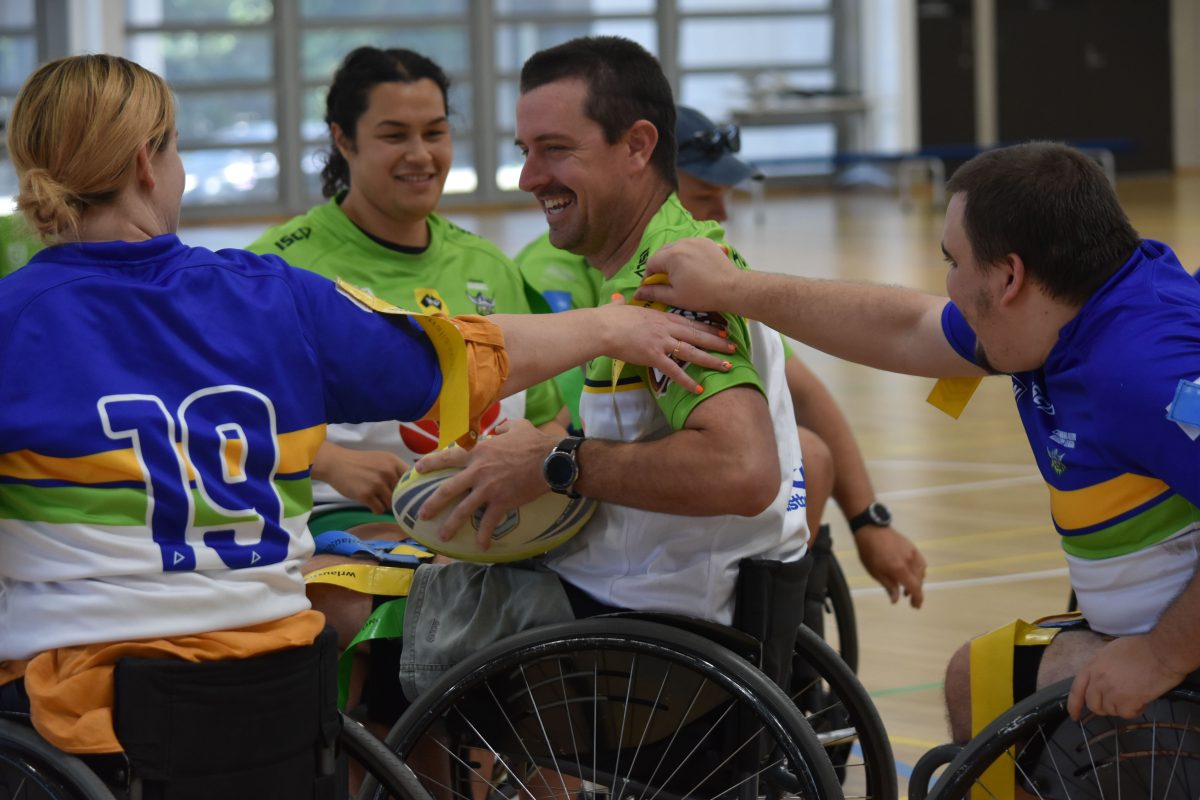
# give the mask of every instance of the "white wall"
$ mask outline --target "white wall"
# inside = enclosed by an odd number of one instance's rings
[[[1171,0],[1171,30],[1172,40],[1174,128],[1175,163],[1177,167],[1200,167],[1200,57],[1196,54],[1200,48],[1200,8],[1194,0]]]
[[[68,45],[71,54],[104,53],[125,55],[125,36],[124,32],[125,10],[123,0],[68,0],[67,9],[68,29]]]
[[[862,56],[863,91],[870,105],[865,146],[869,149],[880,151],[900,151],[913,149],[919,145],[919,91],[917,81],[917,40],[915,0],[860,0],[859,16],[863,47]]]
[[[864,92],[872,108],[868,130],[868,147],[880,150],[901,150],[915,148],[919,143],[919,88],[917,84],[917,41],[915,0],[860,0],[863,40],[863,76]],[[1178,167],[1200,167],[1200,4],[1195,0],[1171,0],[1171,33],[1175,162]],[[977,85],[976,125],[986,139],[995,135],[995,89]],[[977,24],[977,36],[994,35],[994,26],[983,20]],[[976,0],[976,13],[990,14],[994,0]],[[993,80],[988,64],[981,64],[980,79],[985,82]],[[990,54],[994,59],[994,48],[988,47],[981,52],[981,60]]]

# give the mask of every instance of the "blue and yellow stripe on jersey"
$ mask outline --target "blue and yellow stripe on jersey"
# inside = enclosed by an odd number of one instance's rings
[[[59,524],[145,525],[148,497],[146,479],[134,448],[120,448],[76,457],[49,456],[28,449],[0,454],[0,519]],[[278,434],[279,460],[273,483],[283,502],[284,517],[296,517],[310,510],[312,501],[310,468],[317,449],[324,439],[325,425],[321,424],[301,430]],[[196,470],[176,445],[186,466],[196,525],[202,526],[250,520],[221,515],[206,502],[196,486]],[[236,479],[240,466],[240,445],[236,444],[226,452],[227,473]]]
[[[1146,239],[1131,256],[1059,332],[1058,339],[1040,369],[1012,374],[1014,398],[1039,469],[1049,490],[1054,523],[1068,556],[1091,561],[1128,556],[1200,526],[1200,443],[1166,412],[1181,385],[1200,379],[1200,284],[1181,266],[1169,247]],[[949,343],[963,358],[974,360],[976,339],[959,310],[950,302],[943,313],[943,329]]]

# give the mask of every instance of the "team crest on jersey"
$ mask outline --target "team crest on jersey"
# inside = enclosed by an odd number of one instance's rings
[[[449,316],[448,306],[437,290],[432,288],[415,288],[414,295],[417,305],[424,314],[436,316]]]
[[[401,422],[399,428],[402,441],[414,455],[423,456],[438,449],[440,427],[436,420],[424,419],[413,422]],[[501,417],[501,405],[497,402],[487,409],[480,421],[481,436],[491,435],[500,423],[506,421],[508,417]]]
[[[486,282],[474,279],[468,279],[466,286],[468,299],[474,304],[478,313],[485,316],[494,313],[496,302],[493,292]]]
[[[1051,466],[1055,473],[1060,476],[1064,474],[1067,469],[1064,459],[1066,454],[1056,448],[1048,448],[1047,453],[1049,457]]]
[[[1031,383],[1032,391],[1032,399],[1035,406],[1044,413],[1048,415],[1054,416],[1056,412],[1053,404],[1046,396],[1036,381]]]
[[[698,322],[712,326],[713,332],[718,333],[728,330],[728,322],[720,312],[700,312],[672,307],[667,309],[667,312],[681,316],[690,321]],[[658,370],[652,368],[648,370],[649,384],[652,391],[657,398],[665,394],[669,387],[671,380]],[[680,359],[672,356],[672,360],[683,366],[684,362]]]

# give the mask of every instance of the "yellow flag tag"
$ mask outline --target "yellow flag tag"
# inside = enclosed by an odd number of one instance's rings
[[[927,402],[953,418],[958,419],[982,381],[982,377],[972,377],[970,378],[942,378],[937,381],[927,398]]]
[[[631,298],[627,301],[630,305],[661,311],[667,311],[670,307],[663,303]],[[615,393],[621,374],[627,363],[618,359],[613,359],[611,382],[611,391]],[[665,273],[656,273],[645,277],[642,281],[641,285],[669,284],[669,276]]]
[[[469,431],[469,395],[466,345],[461,333],[455,325],[444,317],[418,314],[401,309],[339,278],[336,283],[339,291],[370,310],[384,314],[410,317],[420,325],[434,346],[442,375],[442,385],[438,396],[439,412],[439,449],[449,446]]]
[[[415,568],[410,568],[369,564],[340,564],[313,571],[305,575],[305,583],[322,583],[336,585],[365,594],[387,596],[407,596],[411,587]]]

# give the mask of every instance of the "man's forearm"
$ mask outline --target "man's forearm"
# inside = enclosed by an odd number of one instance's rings
[[[786,372],[797,424],[810,429],[826,443],[832,455],[834,468],[833,496],[844,514],[848,517],[860,512],[875,500],[874,491],[861,452],[848,422],[828,389],[798,357],[794,356],[786,361]]]
[[[701,432],[682,429],[658,441],[629,443],[592,439],[584,440],[577,453],[581,474],[574,489],[587,497],[649,511],[690,516],[712,516],[728,514],[751,516],[765,510],[778,491],[781,482],[777,468],[768,482],[720,459],[715,459]],[[773,448],[769,458],[777,463]]]
[[[901,287],[812,279],[768,273],[742,273],[730,289],[727,310],[760,321],[801,342],[841,358],[886,370],[930,377],[984,374],[981,370],[958,355],[946,341],[941,329],[941,314],[947,299]]]
[[[626,443],[586,439],[577,452],[581,475],[575,489],[588,497],[651,511],[698,516],[729,514],[754,515],[767,508],[779,492],[782,477],[769,407],[760,390],[744,385],[723,390],[694,408],[689,416],[686,427],[657,440]]]

